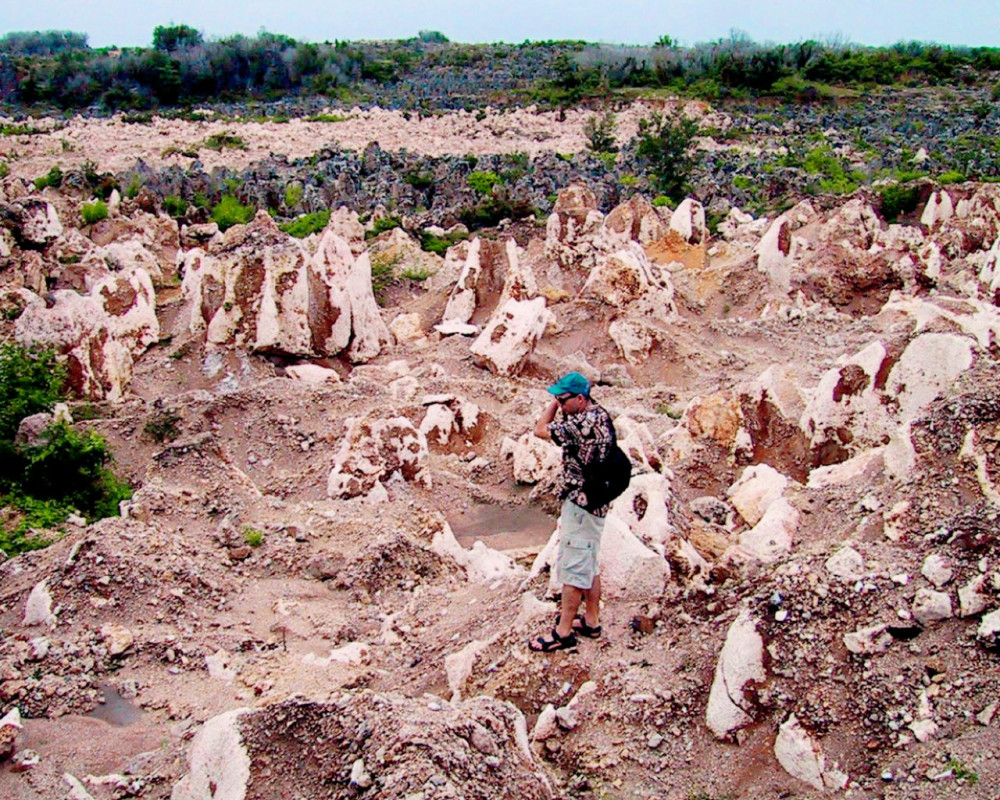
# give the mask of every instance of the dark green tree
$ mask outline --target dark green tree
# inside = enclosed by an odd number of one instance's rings
[[[636,156],[645,167],[652,183],[658,191],[674,200],[680,200],[685,192],[688,179],[695,163],[691,149],[692,141],[698,130],[696,122],[676,111],[666,115],[654,112],[647,118],[640,119]]]
[[[153,47],[158,50],[169,52],[202,44],[203,38],[200,32],[187,25],[176,25],[172,26],[157,26],[153,32]]]

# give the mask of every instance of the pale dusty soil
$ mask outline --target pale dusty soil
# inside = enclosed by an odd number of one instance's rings
[[[463,111],[421,118],[398,111],[356,108],[350,111],[330,109],[329,113],[348,117],[341,122],[310,122],[297,118],[284,123],[229,120],[190,122],[155,117],[151,124],[127,124],[120,117],[109,119],[72,118],[66,126],[52,132],[26,136],[0,137],[0,156],[9,162],[12,174],[31,179],[47,172],[57,162],[67,169],[91,161],[102,171],[118,172],[130,168],[140,158],[153,169],[169,165],[189,166],[194,160],[177,152],[195,149],[206,172],[223,165],[238,170],[276,153],[291,159],[308,157],[327,144],[358,151],[375,141],[384,150],[401,150],[432,156],[500,154],[520,152],[533,156],[543,152],[575,153],[586,148],[583,125],[594,113],[584,110],[567,110],[563,121],[557,120],[558,112],[530,110],[490,111],[482,121],[473,113]],[[616,137],[623,143],[636,134],[638,120],[649,113],[650,105],[636,102],[616,115]],[[248,149],[217,151],[204,147],[205,139],[220,132],[242,137]],[[691,113],[698,113],[698,107],[692,104]]]

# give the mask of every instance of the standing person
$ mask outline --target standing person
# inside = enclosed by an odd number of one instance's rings
[[[541,636],[529,643],[530,650],[545,652],[576,647],[578,634],[595,639],[602,633],[599,622],[601,591],[598,558],[601,536],[610,504],[591,508],[584,490],[584,465],[606,459],[615,441],[613,424],[608,412],[590,397],[591,384],[581,373],[571,371],[546,390],[555,397],[535,423],[534,434],[540,438],[552,440],[562,448],[562,485],[560,496],[563,501],[559,522],[560,536],[557,560],[557,580],[562,584],[561,607],[557,624],[549,636]],[[576,616],[582,601],[585,613]],[[555,420],[561,410],[561,420]]]

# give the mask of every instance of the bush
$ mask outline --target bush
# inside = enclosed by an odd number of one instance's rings
[[[248,545],[255,548],[261,546],[263,543],[265,536],[264,532],[250,526],[244,526],[243,531],[243,540]]]
[[[460,241],[466,240],[469,236],[464,232],[459,232],[448,234],[443,237],[438,236],[425,230],[421,235],[421,248],[425,251],[434,253],[441,256],[444,256],[448,248]]]
[[[899,216],[909,213],[916,209],[919,203],[920,195],[918,188],[914,186],[906,186],[899,184],[895,184],[883,188],[879,193],[881,201],[880,208],[882,215],[886,221],[891,223],[896,222]]]
[[[99,221],[106,219],[108,216],[108,209],[106,204],[102,199],[98,199],[93,202],[83,204],[81,208],[81,215],[86,225],[92,225]]]
[[[375,222],[369,238],[374,238],[384,232],[400,226],[401,222],[397,219],[392,217],[382,217]]]
[[[287,184],[284,194],[284,203],[286,208],[291,209],[298,205],[302,199],[304,194],[303,186],[298,182]]]
[[[26,416],[50,410],[62,397],[62,389],[65,378],[65,368],[55,360],[55,355],[50,351],[32,351],[16,345],[4,344],[0,346],[0,441],[13,441],[20,422]]]
[[[232,149],[247,150],[247,145],[241,137],[225,132],[209,135],[203,142],[202,146],[213,150],[220,151],[224,149]]]
[[[615,114],[608,112],[599,118],[596,114],[589,117],[584,124],[583,132],[588,142],[589,149],[595,153],[612,153],[616,151],[614,131],[615,127]]]
[[[228,194],[223,196],[218,204],[213,207],[211,217],[218,225],[222,232],[237,224],[246,224],[253,218],[255,211],[254,207],[242,205],[237,198],[232,195]]]
[[[115,476],[107,467],[113,459],[104,438],[92,431],[79,432],[64,422],[49,427],[41,436],[40,445],[21,448],[20,453],[24,461],[24,473],[19,485],[23,493],[37,499],[67,503],[89,518],[101,518],[118,514],[119,502],[132,496],[128,484]]]
[[[17,444],[14,440],[21,419],[32,414],[48,411],[60,400],[65,371],[51,352],[35,352],[10,344],[0,346],[0,490],[3,504],[12,508],[21,519],[12,528],[0,530],[0,548],[9,555],[44,546],[49,541],[28,535],[32,528],[55,528],[74,509],[91,518],[117,515],[120,501],[130,497],[130,487],[110,471],[111,454],[103,437],[92,431],[79,432],[65,423],[52,424],[41,434],[37,443],[29,446]]]
[[[963,182],[967,179],[963,173],[956,170],[951,170],[943,173],[936,178],[938,182],[943,185]]]
[[[478,194],[484,196],[488,196],[492,194],[493,188],[502,182],[500,178],[495,172],[481,171],[474,171],[468,176],[467,181],[468,185]]]
[[[59,166],[57,165],[52,167],[48,173],[44,176],[40,176],[34,180],[34,185],[36,189],[40,191],[47,187],[58,188],[62,185],[63,179],[63,174]]]
[[[649,118],[640,119],[636,156],[645,165],[654,186],[663,194],[675,200],[683,199],[688,178],[694,165],[694,159],[691,153],[691,145],[697,130],[697,124],[677,111],[666,116],[654,111]]]
[[[279,226],[281,230],[297,238],[304,238],[309,235],[323,230],[329,222],[331,215],[330,209],[299,216],[291,222],[285,223]]]
[[[163,204],[165,210],[171,217],[176,218],[182,217],[186,214],[188,207],[188,203],[181,197],[174,195],[168,195],[164,200]]]

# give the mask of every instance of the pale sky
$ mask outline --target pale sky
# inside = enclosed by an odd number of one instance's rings
[[[581,39],[592,42],[651,44],[663,33],[686,46],[728,37],[733,30],[743,32],[757,42],[792,43],[808,39],[843,41],[881,46],[903,40],[1000,47],[1000,0],[693,0],[391,0],[73,0],[0,0],[0,32],[47,30],[65,30],[87,33],[91,46],[148,46],[156,25],[187,24],[211,39],[238,33],[255,36],[261,29],[307,41],[409,38],[421,30],[438,30],[455,42],[516,42],[552,39]]]

